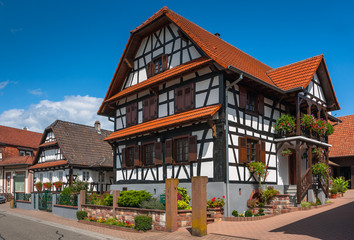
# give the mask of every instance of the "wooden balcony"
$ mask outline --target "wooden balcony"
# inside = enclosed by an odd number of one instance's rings
[[[298,136],[303,136],[312,139],[322,142],[328,143],[328,137],[326,136],[319,136],[319,135],[308,130],[303,127],[300,126],[300,132],[298,135],[296,130],[295,130],[291,132],[287,132],[283,131],[282,132],[278,132],[275,134],[275,138],[284,138]]]

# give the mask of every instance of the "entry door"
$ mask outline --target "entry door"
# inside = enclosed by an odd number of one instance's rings
[[[289,159],[288,161],[289,169],[288,174],[289,172],[289,185],[295,185],[297,184],[296,177],[296,154],[294,153],[290,155],[288,159]]]
[[[11,193],[11,173],[6,173],[6,193]]]

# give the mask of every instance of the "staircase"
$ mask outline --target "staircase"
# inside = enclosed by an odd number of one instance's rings
[[[284,194],[289,194],[290,206],[295,206],[293,207],[297,206],[296,202],[297,196],[297,185],[287,185],[285,186],[284,187]]]

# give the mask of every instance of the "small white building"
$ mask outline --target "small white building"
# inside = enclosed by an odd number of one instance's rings
[[[34,174],[34,185],[38,182],[44,183],[49,182],[54,183],[59,181],[63,182],[64,186],[70,184],[77,179],[89,183],[89,190],[96,191],[101,191],[101,185],[103,191],[109,191],[109,186],[113,180],[112,149],[109,144],[103,141],[111,132],[100,128],[100,124],[97,120],[94,127],[58,120],[45,129],[34,164],[30,169]],[[57,190],[53,185],[52,190]]]

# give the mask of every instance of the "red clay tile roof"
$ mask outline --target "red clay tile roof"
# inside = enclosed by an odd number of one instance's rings
[[[40,133],[30,131],[26,130],[9,127],[3,126],[0,125],[0,143],[22,147],[37,149],[41,140],[42,134]]]
[[[221,105],[210,106],[189,111],[180,113],[162,118],[157,119],[120,130],[113,133],[104,140],[106,141],[115,140],[130,137],[147,133],[152,131],[156,131],[185,124],[204,120],[210,118],[220,109]]]
[[[5,158],[1,161],[0,162],[0,166],[20,165],[32,165],[34,160],[34,157],[28,156],[14,156]]]
[[[39,147],[43,147],[56,145],[58,142],[56,141],[50,141],[52,142],[48,142],[40,144]]]
[[[347,115],[349,116],[339,117],[338,118],[343,121],[334,127],[335,130],[333,134],[329,136],[329,142],[332,146],[330,150],[329,156],[331,157],[354,156],[354,115]]]
[[[283,90],[288,90],[297,87],[301,86],[305,88],[308,86],[320,64],[323,58],[323,54],[304,60],[288,65],[271,70],[267,71],[268,76],[270,77],[277,86]]]
[[[119,92],[112,97],[107,100],[104,101],[107,102],[118,99],[119,98],[125,97],[133,93],[144,90],[159,84],[166,81],[170,80],[186,73],[190,71],[199,69],[211,63],[213,61],[204,57],[203,57],[196,59],[187,63],[180,65],[161,73],[150,78],[140,83],[134,85]]]
[[[56,161],[53,161],[41,163],[34,165],[29,168],[30,169],[32,170],[33,169],[45,168],[59,166],[66,165],[67,163],[67,161],[65,160],[60,160]]]

